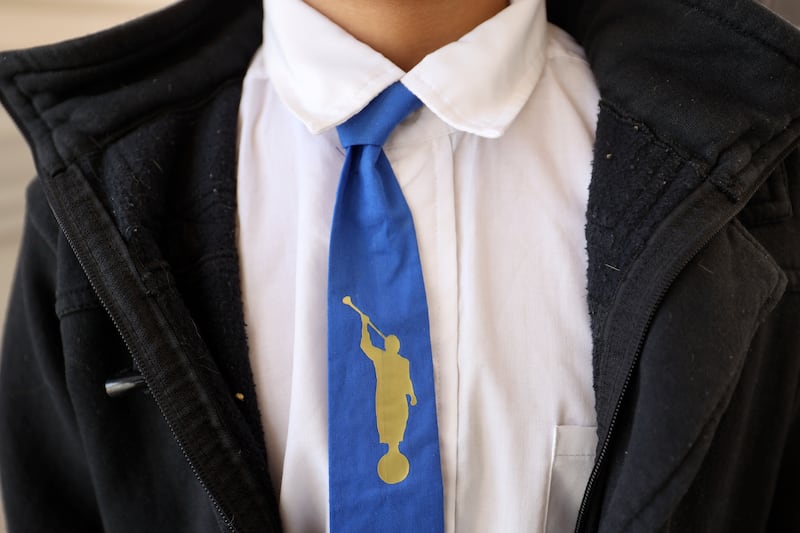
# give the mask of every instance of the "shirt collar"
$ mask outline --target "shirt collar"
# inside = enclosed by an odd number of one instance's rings
[[[318,12],[300,0],[264,0],[264,59],[266,73],[284,104],[315,134],[342,123],[362,109],[387,86],[400,79],[437,116],[454,128],[486,137],[498,137],[504,133],[530,96],[542,73],[546,57],[547,22],[544,3],[540,0],[512,0],[511,5],[458,40],[431,53],[407,73],[376,51],[356,39]]]

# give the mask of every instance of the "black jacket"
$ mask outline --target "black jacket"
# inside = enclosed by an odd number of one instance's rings
[[[29,187],[26,227],[4,340],[0,385],[0,464],[10,531],[210,532],[223,530],[258,533],[280,530],[248,359],[243,323],[235,231],[235,175],[237,112],[242,78],[261,37],[259,0],[187,0],[158,14],[107,32],[59,45],[0,55],[0,96],[33,148],[39,177]],[[587,219],[588,271],[599,450],[580,516],[580,532],[800,531],[800,211],[800,33],[750,0],[558,0],[547,7],[552,21],[569,31],[586,50],[600,90],[601,100]],[[103,390],[106,380],[124,372],[141,373],[147,386],[113,399]]]

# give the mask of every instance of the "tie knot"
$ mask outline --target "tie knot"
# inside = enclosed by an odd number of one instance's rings
[[[388,138],[393,130],[405,117],[421,106],[421,101],[403,85],[399,82],[395,82],[378,95],[364,109],[336,128],[343,147],[348,148],[354,145],[367,145],[382,146]]]

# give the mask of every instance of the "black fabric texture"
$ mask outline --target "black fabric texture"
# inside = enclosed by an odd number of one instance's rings
[[[61,321],[61,345],[98,345],[116,338],[114,364],[104,368],[103,380],[133,366],[148,380],[152,420],[138,427],[138,439],[127,440],[112,426],[103,426],[110,434],[87,430],[82,443],[83,450],[103,450],[107,442],[114,442],[112,458],[98,453],[96,463],[116,466],[99,468],[94,488],[105,491],[89,500],[99,501],[96,520],[112,530],[217,531],[216,514],[226,530],[267,531],[278,528],[275,499],[267,473],[265,452],[244,335],[235,238],[235,130],[241,78],[260,39],[260,4],[195,2],[180,4],[155,17],[61,46],[59,70],[51,69],[50,48],[18,54],[3,81],[3,97],[30,140],[40,135],[34,150],[43,187],[80,262],[79,266],[69,246],[55,259],[60,273],[55,291],[71,295],[73,279],[89,279],[114,327],[69,330],[65,328],[88,310],[73,311],[74,303],[59,303],[68,312]],[[125,503],[141,513],[142,499],[106,489],[115,479],[134,478],[128,490],[150,493],[148,487],[160,483],[174,491],[187,484],[181,504],[138,517],[126,513]],[[151,466],[164,469],[140,468],[133,450],[143,447],[154,453],[169,446],[178,451],[184,474],[172,475],[174,458]],[[77,409],[78,426],[97,423],[96,408]],[[25,349],[10,348],[4,358],[11,367],[16,357],[27,357]],[[68,477],[50,482],[64,492],[73,485]],[[31,418],[36,410],[9,411],[9,417]],[[63,530],[89,530],[62,518]],[[100,383],[94,382],[92,392],[108,404]],[[20,507],[13,490],[9,489],[8,507]],[[22,482],[10,476],[4,476],[7,488]],[[72,220],[71,213],[84,210],[85,214]]]
[[[744,432],[738,427],[726,428],[726,435],[718,428],[721,415],[726,411],[732,394],[745,394],[742,381],[771,378],[774,384],[794,389],[793,381],[782,379],[786,371],[797,370],[797,358],[788,357],[797,347],[790,344],[783,345],[784,354],[775,349],[747,357],[747,348],[766,314],[773,309],[784,288],[786,279],[760,245],[738,224],[731,224],[716,236],[681,273],[666,296],[650,327],[622,423],[610,461],[616,464],[607,489],[607,506],[623,510],[604,525],[601,531],[657,530],[682,496],[706,455],[713,435],[717,434],[720,446],[733,448]],[[764,487],[774,487],[777,463],[771,454],[752,454],[748,449],[746,471],[748,482],[737,488],[738,498],[761,504],[750,507],[763,513],[750,523],[742,522],[743,531],[763,531],[769,508],[769,496],[764,496]],[[747,425],[762,441],[762,447],[782,449],[788,405],[770,405],[771,410],[756,409],[758,413],[772,412],[778,421],[776,431],[760,432],[761,419]],[[731,531],[724,521],[710,523],[703,531]],[[721,485],[715,493],[722,494],[733,486],[714,478]],[[757,400],[778,403],[781,396],[768,395]],[[746,379],[741,378],[745,361],[756,369],[750,369]],[[736,457],[735,450],[726,449],[718,457]],[[696,320],[696,316],[713,316],[713,322]],[[745,407],[753,408],[758,403],[752,398]]]
[[[103,387],[106,378],[131,365],[130,357],[115,328],[88,283],[51,214],[38,181],[29,187],[25,233],[15,288],[10,304],[0,374],[0,421],[0,440],[5,508],[10,531],[112,531],[127,532],[184,530],[189,531],[218,531],[214,511],[149,395],[139,392],[109,402]],[[58,334],[41,335],[48,330]]]
[[[756,333],[732,397],[714,432],[707,430],[700,444],[708,447],[702,465],[694,476],[691,485],[663,530],[668,532],[699,531],[717,532],[738,531],[794,531],[800,521],[800,493],[796,481],[800,468],[797,457],[800,435],[798,431],[798,391],[786,376],[797,376],[800,371],[800,346],[797,341],[797,318],[800,314],[800,295],[795,291],[788,291],[769,319]]]
[[[0,471],[11,531],[108,531],[263,532],[280,530],[275,492],[271,486],[244,331],[236,242],[236,118],[243,75],[261,39],[260,1],[185,0],[161,12],[110,31],[50,47],[0,54],[0,98],[32,146],[39,176],[29,189],[26,230],[5,332],[0,377]],[[578,531],[790,531],[800,529],[796,500],[800,341],[794,324],[798,313],[800,204],[800,33],[750,0],[567,0],[548,3],[549,17],[584,45],[601,94],[587,221],[588,295],[594,345],[593,364],[599,439],[598,457],[579,518]],[[104,395],[104,380],[130,370],[142,374],[148,386],[116,399]]]

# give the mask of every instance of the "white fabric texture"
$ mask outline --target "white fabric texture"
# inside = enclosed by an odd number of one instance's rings
[[[439,49],[407,73],[299,0],[265,0],[265,39],[245,78],[241,107],[238,183],[239,241],[247,332],[273,483],[277,489],[282,520],[288,533],[328,530],[326,308],[328,243],[335,195],[344,154],[335,129],[394,81],[400,80],[425,103],[397,127],[384,147],[414,217],[429,307],[445,500],[445,525],[448,532],[544,531],[547,517],[575,516],[588,472],[577,473],[568,490],[549,493],[556,426],[591,428],[596,424],[592,384],[591,341],[585,283],[586,259],[584,230],[598,97],[592,75],[579,47],[563,32],[547,23],[542,0],[518,0],[456,42]],[[574,433],[591,441],[592,430]]]

